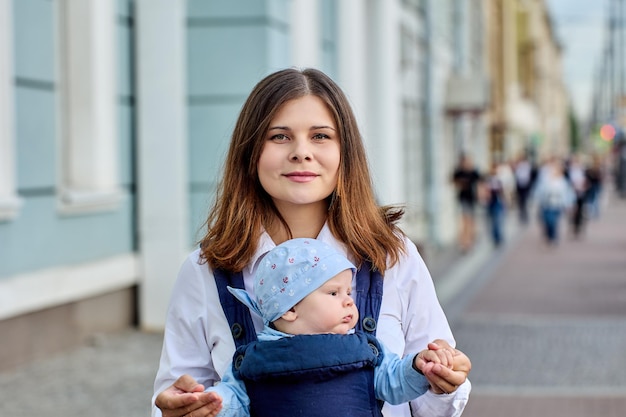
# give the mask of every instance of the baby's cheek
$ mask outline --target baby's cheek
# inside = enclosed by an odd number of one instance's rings
[[[354,323],[356,326],[356,324],[360,318],[358,309],[357,308],[354,304],[352,308],[352,314]]]

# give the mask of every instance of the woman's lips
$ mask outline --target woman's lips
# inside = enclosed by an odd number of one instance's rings
[[[315,179],[318,175],[314,173],[310,172],[292,172],[284,175],[290,180],[296,182],[304,183],[305,182],[309,182]]]

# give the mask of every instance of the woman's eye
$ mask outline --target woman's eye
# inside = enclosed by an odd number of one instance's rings
[[[276,141],[286,141],[288,138],[289,137],[284,134],[275,134],[277,135],[273,135],[270,139]]]
[[[327,135],[322,133],[318,133],[313,136],[313,139],[318,140],[322,140],[327,139],[330,137]]]

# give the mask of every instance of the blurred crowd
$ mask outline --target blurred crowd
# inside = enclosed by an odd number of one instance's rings
[[[476,227],[478,214],[483,213],[486,217],[487,232],[494,246],[498,247],[505,242],[504,224],[507,214],[515,211],[520,225],[527,226],[534,217],[542,230],[542,235],[546,245],[556,246],[563,233],[561,224],[566,223],[571,238],[581,238],[589,221],[600,217],[602,192],[610,172],[607,156],[598,154],[573,154],[563,158],[553,156],[537,162],[530,158],[526,152],[511,161],[494,162],[485,172],[481,172],[474,164],[471,157],[466,154],[461,155],[452,175],[452,181],[456,189],[460,215],[459,246],[462,252],[470,251],[476,242],[477,232]]]

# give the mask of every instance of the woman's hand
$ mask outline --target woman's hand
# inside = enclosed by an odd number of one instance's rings
[[[204,386],[197,383],[190,375],[183,375],[176,380],[173,385],[160,393],[155,400],[155,404],[161,411],[163,417],[213,417],[217,415],[222,407],[222,400],[220,396],[213,392],[204,392]]]
[[[468,375],[471,369],[471,362],[467,356],[459,350],[453,348],[444,340],[438,339],[428,345],[428,349],[437,351],[445,349],[447,358],[452,356],[452,365],[448,366],[434,361],[426,361],[418,356],[416,364],[428,380],[431,386],[431,390],[436,394],[453,393],[462,384],[466,381]]]

